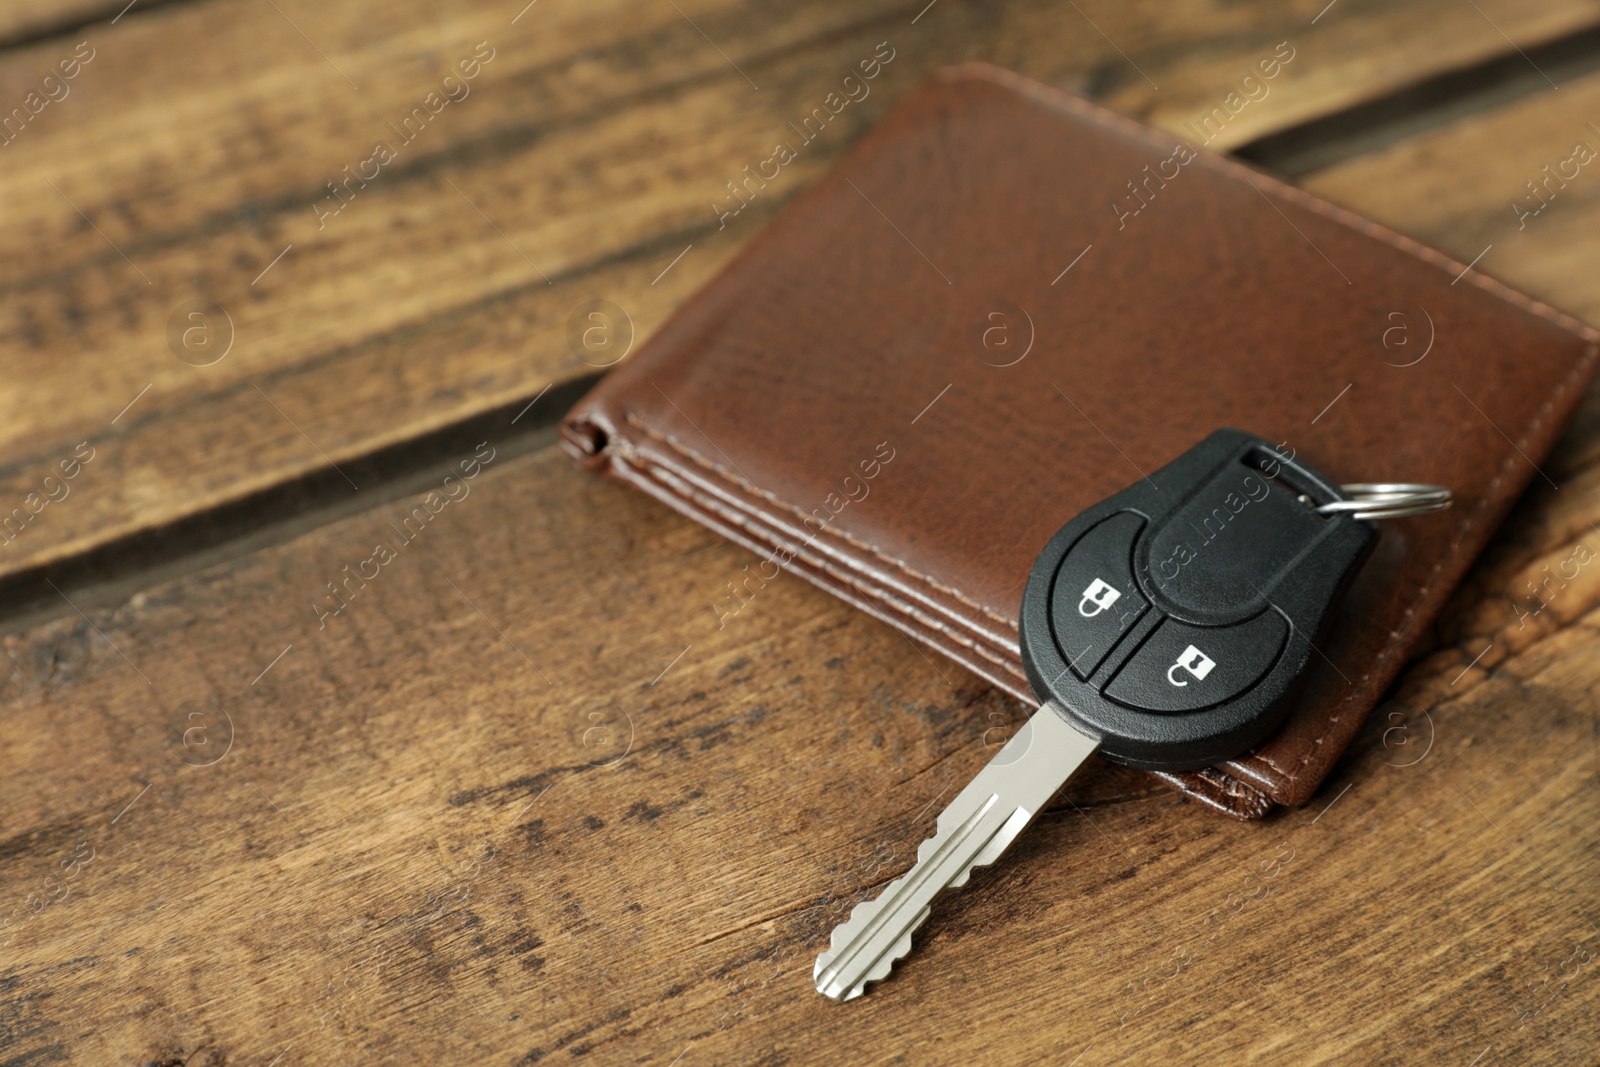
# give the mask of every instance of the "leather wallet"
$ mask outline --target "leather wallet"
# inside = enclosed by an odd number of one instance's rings
[[[975,64],[946,71],[898,107],[568,414],[561,433],[567,451],[760,554],[750,573],[769,578],[788,568],[1023,699],[1033,700],[1019,661],[1017,615],[1032,561],[1051,536],[1077,513],[1172,459],[1219,427],[1236,426],[1274,441],[1338,482],[1425,481],[1453,488],[1456,506],[1443,513],[1384,522],[1376,550],[1345,598],[1286,725],[1255,751],[1207,770],[1159,776],[1195,800],[1242,819],[1307,800],[1335,763],[1546,454],[1592,373],[1600,333],[1456,260],[1249,167],[1012,73]]]

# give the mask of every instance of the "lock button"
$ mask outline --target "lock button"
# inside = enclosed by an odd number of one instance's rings
[[[1052,624],[1056,641],[1066,662],[1080,678],[1088,678],[1129,628],[1142,616],[1149,606],[1134,579],[1132,568],[1132,549],[1145,520],[1134,512],[1121,512],[1093,526],[1068,550],[1057,573],[1052,596]]]
[[[1225,627],[1196,627],[1167,618],[1128,660],[1104,690],[1105,696],[1127,706],[1153,712],[1174,713],[1201,710],[1231,699],[1253,686],[1275,663],[1288,637],[1287,622],[1271,608],[1245,622]]]

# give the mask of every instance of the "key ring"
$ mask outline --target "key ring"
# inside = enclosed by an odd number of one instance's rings
[[[1350,498],[1319,505],[1314,509],[1321,514],[1348,514],[1354,519],[1371,521],[1420,515],[1449,508],[1452,503],[1452,491],[1446,487],[1420,483],[1350,483],[1339,487]]]

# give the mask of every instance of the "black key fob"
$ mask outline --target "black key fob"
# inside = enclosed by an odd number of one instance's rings
[[[1298,683],[1317,648],[1331,608],[1374,545],[1376,526],[1336,510],[1326,514],[1316,509],[1346,498],[1335,483],[1250,433],[1221,429],[1161,469],[1078,515],[1051,539],[1032,567],[1019,617],[1022,660],[1036,697],[1053,704],[1081,730],[1101,739],[1101,756],[1130,766],[1169,771],[1196,769],[1241,755],[1273,733],[1292,706]]]

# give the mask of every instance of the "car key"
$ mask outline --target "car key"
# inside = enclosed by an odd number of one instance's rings
[[[813,969],[817,991],[838,1001],[854,999],[910,951],[912,934],[928,916],[937,893],[966,883],[973,867],[993,863],[1091,754],[1148,770],[1195,770],[1243,754],[1265,739],[1286,717],[1332,607],[1373,547],[1376,521],[1447,508],[1451,493],[1442,487],[1402,483],[1336,485],[1307,465],[1238,430],[1220,430],[1152,475],[1079,514],[1052,538],[1036,560],[1025,588],[1019,622],[1022,662],[1040,707],[938,817],[935,835],[921,844],[914,867],[837,927]]]

